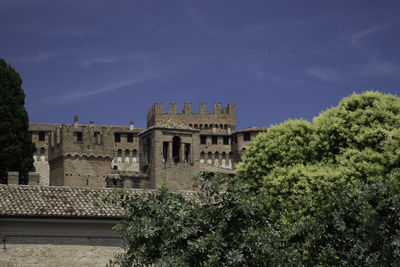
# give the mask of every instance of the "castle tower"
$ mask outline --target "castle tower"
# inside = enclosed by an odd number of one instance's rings
[[[194,182],[193,176],[199,165],[199,153],[198,149],[199,141],[199,131],[183,124],[168,119],[162,123],[156,124],[140,134],[140,142],[141,146],[140,151],[140,168],[142,172],[147,172],[150,179],[149,188],[159,188],[162,183],[166,183],[167,187],[173,190],[191,190]]]

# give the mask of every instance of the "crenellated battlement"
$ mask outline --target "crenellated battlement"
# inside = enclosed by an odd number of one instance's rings
[[[229,129],[233,131],[236,127],[236,104],[229,104],[225,107],[221,108],[221,103],[214,103],[212,113],[207,113],[207,105],[203,103],[199,103],[199,112],[195,114],[192,110],[192,103],[185,103],[182,113],[177,112],[177,103],[169,103],[169,111],[164,113],[162,110],[162,104],[155,103],[150,110],[147,115],[147,126],[148,128],[157,124],[167,119],[171,119],[177,121],[177,122],[186,124],[192,127],[196,125],[201,129],[200,125],[204,125],[211,126],[208,129],[212,130],[214,124],[215,128],[221,128],[218,126],[222,125],[225,130]],[[221,129],[217,131],[222,132]]]

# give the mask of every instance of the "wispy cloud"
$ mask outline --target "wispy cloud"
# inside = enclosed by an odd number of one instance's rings
[[[354,46],[358,46],[360,44],[360,40],[366,37],[382,30],[382,27],[380,26],[374,25],[366,29],[364,29],[354,34],[350,37],[350,44]]]
[[[142,72],[133,74],[134,78],[123,79],[116,82],[110,82],[108,85],[96,88],[86,90],[84,89],[66,94],[62,95],[45,98],[43,101],[46,103],[57,103],[57,104],[69,102],[82,99],[91,96],[109,92],[121,89],[128,86],[132,86],[138,84],[138,83],[152,80],[173,74],[191,67],[195,65],[201,64],[208,61],[213,59],[213,57],[207,57],[205,58],[188,60],[179,64],[173,66],[169,66],[155,67],[149,70],[146,70]]]
[[[84,90],[63,95],[59,96],[55,96],[43,99],[45,103],[63,103],[91,96],[116,90],[131,85],[137,84],[137,83],[153,79],[160,76],[160,74],[154,73],[143,73],[136,76],[135,78],[122,81],[115,82],[103,87],[93,89],[89,90]]]
[[[114,63],[124,61],[139,61],[147,65],[150,55],[143,53],[139,53],[141,54],[123,55],[103,55],[97,56],[99,55],[92,56],[80,57],[79,62],[81,66],[85,67],[89,67],[96,64]]]
[[[374,61],[363,64],[356,66],[358,76],[389,76],[395,78],[400,78],[400,66],[397,64],[392,62],[384,61]]]
[[[361,30],[352,34],[347,38],[349,41],[350,45],[355,46],[357,47],[361,45],[362,40],[367,38],[370,36],[383,31],[387,30],[396,24],[400,22],[399,18],[394,20],[390,21],[383,24],[377,25],[372,25],[367,28]]]
[[[305,73],[311,76],[327,82],[340,82],[345,80],[345,76],[346,76],[344,73],[334,69],[328,68],[319,67],[313,66],[315,67],[310,67],[305,70]]]
[[[41,52],[39,53],[34,55],[30,55],[30,56],[16,58],[16,61],[24,63],[33,62],[41,62],[46,61],[53,57],[54,55],[53,53],[49,52]]]
[[[371,60],[370,62],[350,66],[341,70],[334,68],[319,67],[315,66],[307,68],[304,72],[308,75],[319,79],[326,82],[332,82],[336,83],[343,82],[348,82],[357,79],[361,78],[376,77],[388,77],[396,79],[400,79],[400,65],[393,62],[378,60]]]

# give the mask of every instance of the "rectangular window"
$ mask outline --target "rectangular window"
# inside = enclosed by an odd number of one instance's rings
[[[250,141],[251,139],[250,133],[249,132],[245,132],[243,135],[243,140],[246,141]]]
[[[39,131],[39,141],[45,141],[45,132],[41,131],[40,133]]]
[[[119,133],[114,133],[114,139],[116,143],[122,142],[121,141],[121,134]]]
[[[133,143],[133,134],[131,133],[130,132],[127,136],[127,142],[129,143]]]
[[[216,136],[212,136],[212,144],[218,144],[218,137]]]
[[[224,136],[223,139],[223,144],[225,145],[229,145],[229,136]]]
[[[82,132],[74,132],[74,135],[76,142],[82,142]]]
[[[206,136],[202,135],[200,137],[200,143],[202,144],[206,144]]]

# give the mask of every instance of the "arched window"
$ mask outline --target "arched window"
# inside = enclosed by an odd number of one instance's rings
[[[118,149],[117,154],[118,157],[121,157],[122,155],[122,150],[120,149]]]
[[[200,160],[203,160],[204,161],[205,154],[206,153],[202,152],[200,154]]]
[[[113,170],[118,170],[118,166],[114,165],[113,168]]]
[[[207,162],[208,164],[212,164],[212,154],[213,153],[209,152],[207,154]]]
[[[125,157],[129,157],[130,156],[130,152],[127,148],[125,151]]]
[[[219,165],[219,152],[215,152],[214,159],[214,161],[215,165]]]
[[[135,148],[132,152],[132,161],[133,163],[137,163],[137,151]]]
[[[225,160],[226,160],[226,152],[223,152],[222,155],[222,159]]]

